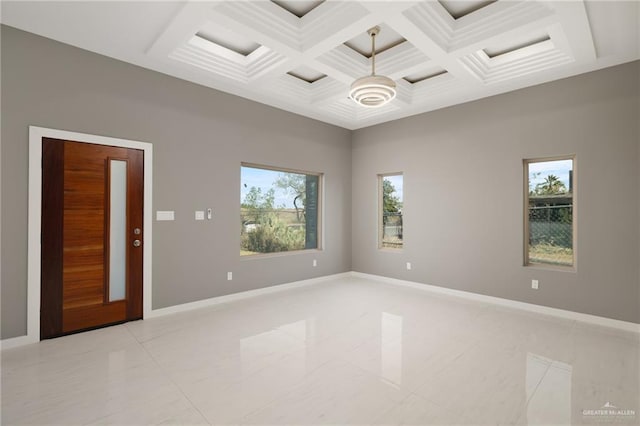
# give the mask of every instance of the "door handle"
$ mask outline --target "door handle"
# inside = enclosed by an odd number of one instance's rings
[[[138,239],[135,239],[133,242],[133,246],[136,247],[140,247],[141,243],[142,242]]]

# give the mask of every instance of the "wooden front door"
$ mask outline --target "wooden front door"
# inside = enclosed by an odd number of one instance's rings
[[[47,138],[42,139],[42,190],[41,293],[41,339],[49,338],[106,325],[142,318],[143,242],[143,180],[144,152],[140,150]]]

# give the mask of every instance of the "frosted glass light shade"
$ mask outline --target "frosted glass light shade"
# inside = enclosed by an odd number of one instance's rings
[[[369,75],[356,80],[351,84],[350,97],[356,102],[365,107],[379,107],[386,104],[396,97],[396,83],[388,77],[375,75]]]

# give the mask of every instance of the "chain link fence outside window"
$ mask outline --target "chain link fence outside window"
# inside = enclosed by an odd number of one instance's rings
[[[403,230],[402,213],[398,212],[399,213],[383,213],[383,229],[382,244],[383,248],[402,248],[403,244]]]
[[[572,204],[547,205],[535,206],[535,198],[530,198],[529,219],[529,261],[533,263],[543,263],[569,266],[573,265],[573,208]]]

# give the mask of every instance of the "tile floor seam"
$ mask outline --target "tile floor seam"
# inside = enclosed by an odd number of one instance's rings
[[[433,400],[429,398],[420,395],[412,391],[407,397],[408,398],[413,395],[415,397],[421,400],[427,401],[428,402],[450,413],[454,412],[452,410]],[[466,421],[472,422],[472,419],[463,414],[457,414],[459,415]]]
[[[372,425],[379,424],[378,420],[383,418],[394,410],[403,405],[405,401],[411,397],[412,396],[418,396],[412,392],[409,392],[408,394],[393,406],[383,412],[372,421]],[[423,399],[424,401],[424,398],[420,398]]]
[[[300,387],[304,383],[304,379],[302,379],[292,387],[291,390],[283,394],[266,404],[248,413],[239,419],[241,425],[244,424],[243,421],[262,410],[269,407],[273,406],[277,406],[280,400],[284,400],[290,396],[296,393]],[[359,370],[366,375],[367,375],[380,379],[381,377],[347,361],[342,361]],[[323,363],[322,367],[323,366],[330,363],[331,361]],[[321,366],[315,369],[311,372],[317,371]],[[359,426],[353,424],[349,423],[350,426]],[[340,423],[335,426],[344,426]],[[309,376],[310,373],[305,375],[305,378]],[[391,401],[395,404],[398,404],[394,401]],[[285,425],[280,425],[277,426],[287,426]],[[291,425],[294,426],[299,426],[297,425]],[[394,407],[389,408],[393,409]]]
[[[542,374],[530,396],[526,400],[523,412],[519,418],[525,413],[531,400],[532,400],[541,384],[549,372],[553,363],[552,362],[547,365],[544,374]]]
[[[174,330],[176,331],[171,331],[154,336],[148,339],[144,339],[142,340],[138,339],[132,331],[132,333],[136,339],[140,344],[143,344],[151,342],[159,338],[161,338],[165,337],[169,335],[175,334],[180,332],[180,330]],[[152,321],[153,319],[153,318],[149,320],[147,321]]]
[[[240,424],[247,418],[255,414],[261,410],[269,407],[274,406],[280,401],[295,393],[298,389],[304,382],[305,379],[312,373],[316,371],[323,366],[327,364],[332,361],[327,361],[314,369],[310,372],[305,374],[305,376],[292,386],[290,390],[275,398],[270,401],[264,405],[256,408],[239,418]]]
[[[139,340],[137,336],[133,332],[130,328],[130,323],[128,322],[124,324],[124,325],[128,332],[139,345],[142,345],[143,342]]]
[[[185,393],[183,389],[174,381],[166,371],[164,367],[160,365],[156,358],[152,355],[142,343],[139,343],[143,351],[149,356],[156,366],[161,372],[164,377],[172,384],[174,388],[178,390],[181,395],[186,399],[193,409],[195,409],[198,413],[209,425],[214,425],[209,420]]]
[[[275,359],[263,365],[247,376],[242,378],[236,382],[227,384],[223,389],[230,389],[235,385],[239,384],[264,371],[288,356],[292,355],[305,348],[295,351],[280,355]],[[171,382],[174,385],[179,389],[181,393],[206,421],[211,425],[217,425],[217,423],[210,421],[208,417],[205,416],[197,406],[185,393],[181,386],[174,381],[169,377],[167,377]],[[292,393],[288,392],[286,393],[268,402],[268,403],[253,410],[238,419],[233,419],[239,421],[252,414],[277,402],[281,398]],[[292,387],[297,388],[310,373],[307,373],[304,378],[300,379],[301,380]],[[154,360],[155,363],[159,365],[153,356],[145,349],[145,350]],[[163,374],[167,375],[163,368]],[[319,367],[311,371],[312,372],[318,369]],[[326,362],[321,365],[327,364],[329,362]]]

